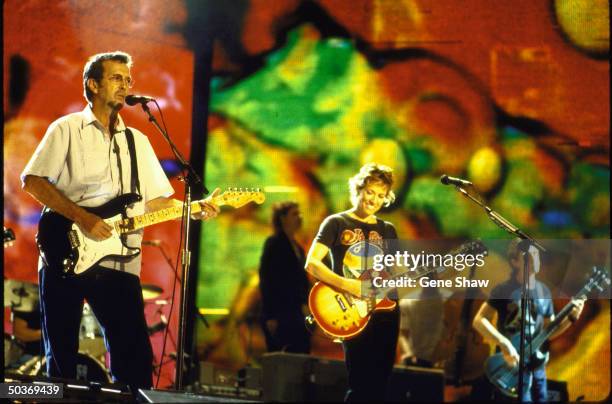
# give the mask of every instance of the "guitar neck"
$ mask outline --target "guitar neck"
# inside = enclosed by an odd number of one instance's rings
[[[541,332],[536,336],[532,342],[533,350],[539,349],[544,342],[549,339],[552,334],[559,328],[561,324],[569,315],[574,307],[574,303],[570,302],[556,315],[554,320]],[[574,298],[577,298],[577,294]]]
[[[118,221],[113,224],[118,233],[125,233],[130,232],[152,225],[179,218],[183,215],[183,206],[180,205],[151,212]],[[201,209],[200,201],[191,202],[191,213],[199,213]],[[225,200],[220,196],[213,198],[213,203],[220,207],[226,205]]]

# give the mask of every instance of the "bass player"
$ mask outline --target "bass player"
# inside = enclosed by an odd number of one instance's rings
[[[507,249],[507,256],[511,269],[510,279],[498,285],[492,290],[488,300],[482,304],[473,321],[473,326],[488,342],[497,346],[498,351],[503,352],[503,358],[510,367],[517,367],[519,362],[519,354],[509,338],[520,332],[521,316],[520,304],[521,300],[521,287],[524,275],[525,255],[527,255],[528,275],[528,289],[531,297],[528,301],[526,316],[526,336],[529,341],[530,336],[536,335],[555,318],[551,293],[547,286],[535,278],[540,269],[540,259],[539,250],[533,246],[529,246],[526,252],[522,251],[520,239],[512,239]],[[526,369],[523,381],[523,390],[519,396],[522,402],[546,402],[548,397],[545,363],[534,369]],[[577,299],[573,302],[574,307],[567,318],[561,323],[559,328],[552,334],[551,338],[557,337],[579,318],[584,305],[584,299]],[[492,388],[484,381],[473,387],[472,398],[490,399]],[[496,312],[498,316],[497,327],[492,324]],[[525,348],[529,349],[528,342]]]

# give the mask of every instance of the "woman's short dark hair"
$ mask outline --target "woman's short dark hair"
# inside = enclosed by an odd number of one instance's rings
[[[84,95],[87,100],[91,102],[93,97],[93,95],[87,86],[87,82],[89,79],[93,79],[97,81],[101,80],[103,73],[103,62],[108,60],[115,61],[126,64],[129,69],[132,65],[132,59],[130,55],[121,51],[116,51],[110,52],[96,54],[90,57],[84,66],[83,75],[83,79]]]
[[[381,182],[389,187],[389,190],[384,203],[385,208],[395,201],[395,194],[391,189],[394,182],[393,173],[391,168],[387,166],[375,163],[368,163],[361,167],[360,171],[348,180],[351,202],[354,207],[357,203],[359,194],[369,182]]]
[[[281,218],[287,215],[289,211],[293,208],[297,208],[300,206],[296,202],[290,201],[286,201],[280,202],[274,204],[272,208],[273,212],[272,219],[272,223],[274,228],[274,232],[278,233],[282,232],[282,227]]]

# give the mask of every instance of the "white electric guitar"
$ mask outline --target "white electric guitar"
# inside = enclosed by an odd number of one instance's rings
[[[108,258],[123,260],[130,260],[141,252],[140,248],[132,248],[125,245],[121,235],[152,225],[181,217],[183,213],[182,205],[147,213],[133,217],[127,217],[125,213],[128,206],[142,199],[140,195],[133,193],[128,193],[117,197],[110,201],[98,207],[85,209],[102,218],[113,227],[112,236],[102,241],[97,241],[85,235],[77,224],[61,215],[45,207],[39,223],[39,230],[36,237],[38,246],[47,266],[54,269],[59,269],[68,275],[80,275],[102,260]],[[261,205],[265,200],[265,195],[258,189],[244,189],[232,188],[215,197],[212,202],[219,206],[229,206],[236,208],[243,206],[252,201]],[[191,214],[201,212],[201,205],[198,201],[191,203]]]

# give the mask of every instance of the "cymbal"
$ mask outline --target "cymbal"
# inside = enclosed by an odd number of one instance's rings
[[[149,300],[154,299],[161,295],[163,293],[163,289],[160,287],[155,285],[147,284],[141,284],[142,288],[143,298],[145,300]]]
[[[28,312],[32,311],[38,306],[39,296],[38,284],[10,279],[4,279],[4,307],[10,307],[17,311],[21,311]]]

